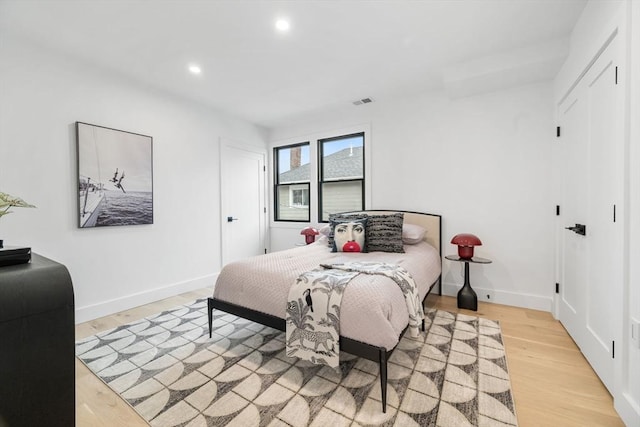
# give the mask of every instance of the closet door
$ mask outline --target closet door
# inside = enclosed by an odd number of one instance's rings
[[[564,181],[563,185],[561,271],[559,318],[607,388],[613,390],[614,365],[613,320],[618,314],[614,304],[622,286],[622,270],[621,225],[615,218],[616,201],[622,186],[619,170],[622,164],[619,160],[622,135],[618,130],[622,121],[617,113],[618,93],[616,82],[616,42],[614,38],[589,69],[572,92],[560,106],[561,137]]]
[[[561,144],[563,173],[563,198],[561,207],[562,227],[562,277],[560,283],[559,319],[577,344],[585,341],[586,332],[584,319],[587,296],[585,289],[590,283],[587,275],[589,251],[587,237],[563,228],[580,224],[587,226],[589,234],[591,230],[591,224],[587,224],[587,198],[588,190],[585,185],[588,154],[585,144],[588,139],[588,127],[584,125],[588,113],[585,95],[574,90],[571,96],[561,106],[560,118],[562,139]]]

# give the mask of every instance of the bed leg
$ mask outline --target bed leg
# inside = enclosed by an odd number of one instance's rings
[[[212,336],[212,312],[213,308],[212,305],[213,301],[212,298],[208,298],[208,318],[209,334],[209,338],[213,337]]]
[[[386,349],[380,347],[379,352],[379,359],[380,379],[381,387],[382,405],[383,413],[386,413],[387,393],[387,362],[386,358],[387,354]]]

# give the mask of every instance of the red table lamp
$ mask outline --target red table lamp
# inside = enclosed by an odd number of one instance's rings
[[[482,244],[481,240],[476,236],[472,234],[465,233],[455,235],[452,239],[450,243],[458,245],[458,256],[462,259],[471,259],[474,254],[474,246],[478,246]]]
[[[315,240],[315,236],[319,234],[318,230],[312,227],[305,227],[307,228],[302,229],[300,233],[300,234],[305,236],[305,242],[307,245],[313,243]]]

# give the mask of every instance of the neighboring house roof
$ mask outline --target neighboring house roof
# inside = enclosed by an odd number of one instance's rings
[[[286,172],[281,173],[279,181],[280,184],[287,183],[298,182],[305,181],[303,182],[309,181],[310,175],[310,164],[306,163],[297,168],[292,169]]]
[[[324,180],[354,178],[361,178],[363,174],[363,162],[362,147],[356,147],[352,148],[346,148],[340,151],[334,153],[324,158]],[[280,174],[279,184],[309,181],[310,175],[310,164],[307,163],[299,167]]]

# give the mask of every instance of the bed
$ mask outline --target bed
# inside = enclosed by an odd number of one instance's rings
[[[403,245],[405,253],[383,252],[353,253],[331,252],[325,237],[312,244],[233,262],[224,266],[217,280],[212,297],[208,299],[208,315],[210,337],[212,329],[213,310],[217,309],[280,330],[285,331],[286,302],[289,289],[301,273],[316,268],[320,265],[353,261],[371,261],[397,264],[409,271],[415,280],[422,303],[436,285],[441,295],[441,215],[404,211],[370,210],[361,212],[370,216],[402,213],[404,224],[414,224],[426,229],[423,240]],[[348,284],[342,300],[340,326],[340,350],[379,363],[383,412],[386,412],[387,378],[387,362],[407,327],[409,319],[403,295],[399,287],[390,278],[360,274]]]

